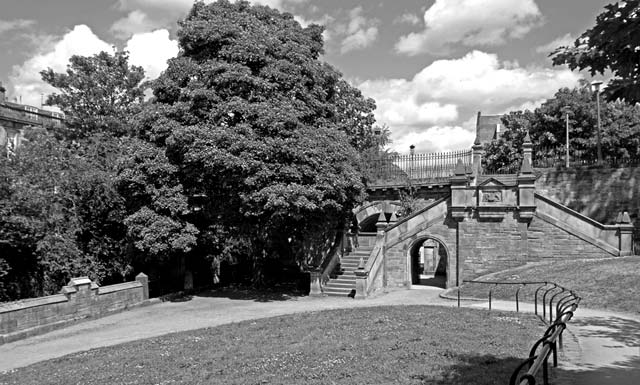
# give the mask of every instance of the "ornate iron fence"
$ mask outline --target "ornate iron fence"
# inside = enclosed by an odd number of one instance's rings
[[[402,184],[410,182],[446,182],[453,175],[458,159],[462,159],[465,166],[470,170],[470,166],[472,161],[472,150],[462,150],[449,152],[402,155],[384,155],[370,162],[369,166],[368,175],[371,185]]]
[[[516,311],[520,311],[520,291],[528,286],[535,286],[534,296],[534,311],[548,326],[542,337],[535,342],[529,353],[529,357],[520,364],[514,371],[510,379],[509,385],[536,385],[536,377],[542,369],[542,380],[544,385],[549,385],[549,359],[551,358],[555,368],[558,364],[558,348],[562,349],[562,333],[566,328],[566,324],[572,317],[581,299],[576,293],[553,282],[540,281],[501,282],[497,281],[469,281],[465,284],[472,284],[491,285],[488,292],[489,310],[492,308],[493,296],[496,289],[501,286],[510,286],[517,285],[515,292],[515,303]],[[461,287],[457,292],[458,307],[460,307],[461,295]]]

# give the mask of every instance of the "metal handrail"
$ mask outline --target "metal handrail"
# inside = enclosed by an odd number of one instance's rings
[[[543,385],[549,385],[549,358],[552,358],[553,368],[558,366],[558,347],[562,348],[562,334],[582,299],[575,292],[553,282],[533,281],[506,282],[494,281],[468,281],[467,283],[487,284],[492,286],[489,289],[489,311],[492,307],[493,290],[499,285],[518,285],[515,295],[516,311],[519,312],[519,295],[522,288],[528,285],[539,285],[534,292],[534,304],[535,314],[539,316],[541,320],[549,325],[542,337],[534,343],[527,358],[513,372],[509,382],[510,385],[536,385],[536,374],[542,369]],[[538,314],[538,295],[542,294],[542,316]],[[458,287],[458,307],[460,307],[461,287]],[[560,296],[555,304],[555,318],[553,312],[553,301]],[[549,309],[549,318],[547,321],[546,312],[547,305]],[[527,365],[529,369],[524,373],[520,373]]]

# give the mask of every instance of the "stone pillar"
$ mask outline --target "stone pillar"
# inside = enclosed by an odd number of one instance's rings
[[[310,271],[310,290],[309,295],[317,297],[322,296],[321,281],[320,283],[321,278],[321,274],[319,270],[317,269],[313,269],[315,270]]]
[[[520,220],[530,220],[532,219],[536,209],[535,198],[535,180],[536,178],[530,163],[530,157],[531,153],[529,153],[529,157],[524,157],[522,163],[520,171],[517,178],[518,186],[518,212]]]
[[[450,178],[451,187],[451,205],[450,209],[452,217],[456,219],[460,219],[464,218],[466,209],[468,205],[467,203],[466,195],[469,179],[466,172],[462,159],[458,159],[456,167],[454,171],[454,176]]]
[[[384,232],[384,230],[387,226],[388,225],[385,214],[384,212],[381,212],[378,217],[378,219],[376,223],[376,228],[379,235],[380,232]]]
[[[98,290],[98,285],[93,282],[87,277],[77,277],[71,279],[68,284],[61,289],[61,293],[67,296],[69,303],[73,309],[76,317],[90,316],[94,313],[99,313],[99,306],[92,306],[97,302]]]
[[[533,144],[530,137],[529,133],[528,131],[523,141],[523,146],[522,144],[523,152],[523,166],[525,160],[528,160],[530,166],[531,164],[532,166],[532,158]]]
[[[369,272],[364,270],[364,266],[358,268],[355,272],[356,278],[356,290],[355,299],[364,299],[367,297],[366,282]]]
[[[472,175],[476,181],[478,176],[482,174],[482,157],[484,152],[483,150],[483,146],[480,142],[477,136],[472,147]]]
[[[624,213],[619,213],[616,219],[616,225],[618,226],[619,244],[619,255],[624,256],[633,255],[633,233],[634,227],[630,219],[628,212],[625,211]]]
[[[148,300],[149,298],[149,289],[148,282],[149,280],[147,275],[141,272],[134,279],[142,284],[143,294],[143,300]]]

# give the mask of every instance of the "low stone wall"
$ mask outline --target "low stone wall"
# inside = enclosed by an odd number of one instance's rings
[[[54,330],[72,322],[87,318],[99,317],[108,314],[144,304],[149,300],[148,277],[142,273],[137,276],[135,281],[100,287],[86,277],[75,278],[62,288],[60,294],[0,304],[0,344],[5,343]]]

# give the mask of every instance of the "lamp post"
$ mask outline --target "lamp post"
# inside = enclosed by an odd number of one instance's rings
[[[570,107],[569,106],[565,106],[562,110],[565,114],[566,122],[566,156],[565,163],[567,170],[569,167],[570,158],[569,151],[569,115],[571,111]]]
[[[602,165],[602,161],[601,136],[601,127],[600,104],[600,100],[599,96],[600,92],[600,87],[603,82],[598,80],[591,82],[591,85],[596,93],[597,105],[597,161],[598,165]]]
[[[413,163],[415,151],[415,145],[411,144],[413,145],[410,145],[410,165],[409,169],[410,173],[410,179],[414,178],[413,177],[413,169],[414,165]]]

